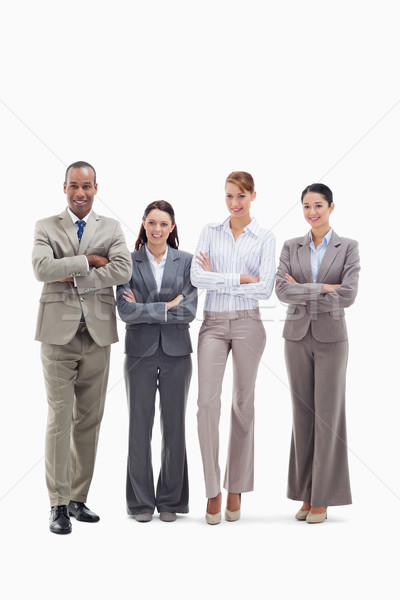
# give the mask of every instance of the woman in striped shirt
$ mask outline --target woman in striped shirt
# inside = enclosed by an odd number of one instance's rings
[[[275,274],[275,238],[272,232],[261,228],[257,221],[250,216],[251,205],[256,196],[253,177],[248,173],[238,171],[230,174],[226,180],[225,199],[230,216],[221,224],[208,224],[203,228],[192,263],[191,279],[194,286],[207,290],[204,311],[204,320],[199,334],[198,361],[199,394],[198,401],[198,431],[203,463],[207,499],[206,522],[214,525],[221,521],[220,469],[218,465],[220,401],[223,375],[230,350],[232,350],[234,384],[232,402],[230,436],[224,486],[228,492],[225,519],[233,522],[240,518],[241,492],[253,491],[254,467],[254,389],[258,367],[265,345],[266,335],[260,316],[257,300],[269,298],[273,289]]]

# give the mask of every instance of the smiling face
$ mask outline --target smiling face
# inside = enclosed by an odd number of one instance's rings
[[[168,237],[173,230],[175,226],[172,222],[171,216],[167,212],[157,209],[151,210],[143,221],[143,226],[147,235],[147,244],[150,251],[152,247],[161,251],[161,249],[166,247]]]
[[[69,169],[66,182],[64,184],[64,192],[67,196],[67,204],[71,211],[80,219],[84,218],[91,210],[95,196],[97,192],[97,184],[94,183],[94,172],[89,167],[84,167],[80,168],[73,168]]]
[[[238,185],[228,181],[225,188],[225,199],[227,207],[232,218],[238,218],[248,220],[250,223],[250,210],[252,202],[256,196],[256,192],[242,191]]]
[[[329,221],[330,215],[334,209],[334,203],[329,204],[323,195],[315,192],[309,192],[304,195],[302,205],[303,203],[303,213],[306,220],[311,226],[313,230],[324,232],[323,235],[329,231]]]

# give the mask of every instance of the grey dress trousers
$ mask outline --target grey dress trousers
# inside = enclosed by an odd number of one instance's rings
[[[126,491],[127,511],[130,515],[158,512],[188,513],[189,490],[185,437],[185,411],[192,370],[189,324],[195,318],[197,306],[197,291],[190,283],[190,273],[191,255],[169,247],[160,292],[157,291],[157,285],[144,247],[132,254],[133,273],[129,284],[117,288],[117,304],[120,317],[126,324],[124,372],[129,410],[129,442]],[[161,466],[156,490],[154,486],[151,445],[157,389],[159,393],[162,442]],[[165,304],[180,294],[185,297],[176,308],[166,311]],[[130,304],[123,299],[123,292],[131,288],[137,301]]]
[[[334,230],[319,269],[316,282],[313,282],[308,235],[285,242],[282,251],[276,279],[276,294],[281,301],[289,304],[283,333],[285,340],[285,357],[292,399],[293,421],[287,496],[293,500],[308,501],[315,507],[343,505],[352,503],[349,478],[345,408],[345,392],[348,345],[344,309],[354,303],[357,294],[360,265],[357,241],[339,237]],[[332,293],[321,294],[322,284],[342,284]],[[298,283],[288,283],[285,278],[285,273],[290,274]]]

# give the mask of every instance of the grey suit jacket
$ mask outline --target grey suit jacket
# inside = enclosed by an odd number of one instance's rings
[[[156,351],[160,343],[165,353],[171,356],[183,356],[192,352],[192,348],[189,331],[189,324],[196,317],[197,301],[197,289],[192,286],[190,279],[190,270],[192,255],[169,247],[161,286],[160,293],[158,293],[155,279],[144,246],[140,250],[132,253],[132,277],[129,284],[117,287],[117,306],[120,317],[126,324],[125,353],[137,357],[145,357],[152,356]],[[165,310],[165,303],[172,300],[180,293],[185,297],[178,306],[168,311]],[[132,289],[136,299],[136,303],[130,303],[123,299],[123,292],[127,289]]]
[[[354,240],[340,237],[333,231],[318,272],[317,282],[313,283],[308,232],[304,237],[296,238],[286,241],[283,247],[277,272],[275,289],[277,297],[282,301],[289,304],[283,334],[284,339],[297,341],[303,338],[311,326],[312,337],[321,342],[334,342],[347,340],[347,332],[344,309],[354,303],[357,294],[360,265],[359,260],[358,243]],[[322,283],[335,284],[341,283],[341,287],[331,293],[321,294]],[[295,284],[286,281],[285,273],[289,274],[299,283]]]
[[[35,339],[47,343],[62,345],[67,343],[75,336],[83,312],[89,333],[98,345],[105,346],[118,341],[115,314],[115,300],[112,286],[128,282],[131,275],[131,258],[119,223],[113,219],[96,215],[92,210],[79,245],[76,229],[66,209],[61,214],[38,221],[35,228],[32,262],[35,275],[38,280],[44,282],[40,302]],[[87,261],[84,255],[95,254],[107,257],[110,261],[106,266],[99,268],[87,267]],[[75,277],[77,287],[73,283],[59,281],[69,277]]]

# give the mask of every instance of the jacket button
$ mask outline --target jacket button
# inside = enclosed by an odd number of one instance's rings
[[[81,302],[84,302],[85,300],[84,296],[83,298],[82,296],[80,299]]]

